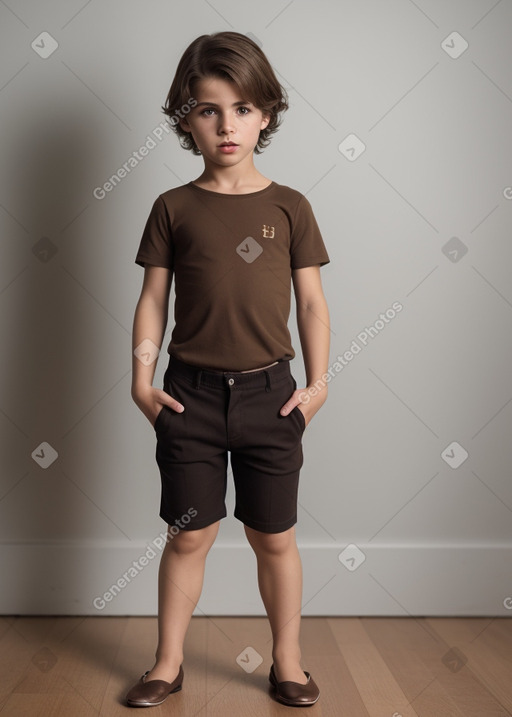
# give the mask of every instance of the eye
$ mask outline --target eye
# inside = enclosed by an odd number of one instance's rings
[[[216,111],[212,108],[206,108],[200,112],[201,115],[210,117],[212,115],[208,114],[207,113],[213,112],[212,113]]]
[[[238,111],[242,113],[242,115],[246,115],[246,114],[250,113],[250,109],[242,106],[238,108]]]

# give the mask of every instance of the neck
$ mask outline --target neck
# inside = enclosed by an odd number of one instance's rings
[[[203,172],[193,183],[215,191],[219,191],[225,193],[242,193],[242,191],[255,191],[269,185],[270,181],[255,168],[252,157],[248,157],[252,162],[243,166],[239,164],[233,167],[224,167],[205,161],[205,168]]]

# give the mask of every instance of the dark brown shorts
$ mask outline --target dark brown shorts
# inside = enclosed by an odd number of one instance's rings
[[[186,364],[171,356],[164,377],[164,390],[180,402],[186,408],[181,414],[164,405],[154,424],[157,439],[156,458],[160,470],[162,485],[160,517],[170,524],[189,531],[206,527],[227,515],[225,502],[229,451],[236,495],[234,516],[248,526],[262,532],[277,533],[289,529],[297,522],[297,505],[299,474],[303,462],[302,437],[305,427],[304,415],[297,406],[286,416],[280,416],[280,409],[297,388],[288,361],[281,361],[271,367],[248,373],[206,370]]]

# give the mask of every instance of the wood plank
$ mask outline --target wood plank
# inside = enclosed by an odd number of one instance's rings
[[[351,617],[338,619],[328,618],[328,622],[356,687],[359,692],[363,703],[370,717],[381,717],[387,715],[399,714],[403,717],[418,717],[419,713],[413,709],[399,682],[394,676],[380,653],[364,628],[360,618]]]
[[[217,618],[217,625],[208,625],[208,646],[206,676],[208,707],[204,712],[204,717],[224,717],[235,704],[242,714],[251,717],[259,715],[273,715],[277,713],[277,704],[270,698],[269,689],[268,674],[272,660],[271,655],[272,644],[270,626],[266,617],[243,618],[239,617],[229,618]],[[245,665],[247,672],[237,660],[248,660]],[[221,627],[222,632],[216,628]],[[261,660],[261,664],[256,663]]]
[[[53,694],[45,693],[21,694],[13,693],[8,700],[2,710],[2,717],[71,717],[98,717],[98,711],[82,701],[75,695]]]
[[[362,625],[384,659],[395,679],[399,680],[405,694],[419,714],[434,714],[439,717],[504,717],[505,713],[489,691],[484,688],[462,662],[457,665],[458,657],[452,650],[454,646],[447,643],[428,626],[428,630],[424,629],[424,619],[396,618],[362,618]]]
[[[482,685],[484,689],[492,695],[498,704],[496,714],[503,715],[512,713],[511,671],[512,665],[512,624],[508,618],[459,620],[455,618],[429,620],[429,623],[448,644],[457,646],[467,658],[465,669],[471,673],[475,682]]]
[[[53,717],[70,715],[70,705],[74,705],[73,713],[98,715],[118,648],[120,635],[124,629],[124,622],[118,618],[87,618],[73,619],[46,618],[43,622],[39,619],[30,623],[24,617],[20,622],[17,634],[23,645],[24,659],[18,674],[18,679],[9,699],[5,702],[4,711],[26,711],[39,714],[39,710]]]
[[[337,655],[331,654],[325,656],[319,655],[309,658],[307,662],[307,668],[313,676],[320,690],[320,699],[315,705],[307,710],[307,714],[322,715],[326,717],[369,717],[369,713],[365,706],[342,654],[338,653]]]
[[[509,717],[512,712],[512,682],[509,677],[512,664],[512,622],[504,618],[341,618],[305,617],[302,621],[301,639],[303,668],[310,671],[321,689],[321,699],[306,712],[312,717],[399,717]],[[129,687],[153,664],[157,635],[157,618],[104,617],[3,618],[0,622],[0,717],[122,717],[128,713],[124,698]],[[186,637],[184,689],[150,711],[153,717],[189,714],[198,717],[226,717],[232,714],[247,717],[279,717],[290,714],[289,708],[273,700],[268,679],[272,645],[270,627],[266,617],[193,617]],[[454,671],[442,661],[453,646],[467,656],[467,664]],[[247,655],[249,647],[261,655],[262,663],[248,672],[237,662],[238,655]]]

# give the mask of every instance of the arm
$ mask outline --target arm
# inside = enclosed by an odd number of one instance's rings
[[[307,385],[306,389],[297,389],[280,411],[284,416],[291,411],[294,406],[301,404],[299,409],[304,413],[306,425],[327,399],[327,383],[321,380],[322,375],[327,372],[329,355],[330,336],[329,313],[321,282],[319,265],[292,270],[292,278],[297,308],[297,323],[305,367]],[[308,394],[308,389],[312,388],[317,381],[316,390]]]
[[[131,394],[134,401],[153,425],[163,405],[167,405],[176,410],[180,411],[184,408],[163,390],[151,387],[156,367],[156,360],[147,366],[137,358],[133,352],[145,339],[150,339],[156,346],[161,347],[167,323],[169,295],[172,282],[172,271],[163,267],[146,265],[145,269],[143,285],[134,316],[132,342],[132,381]]]

